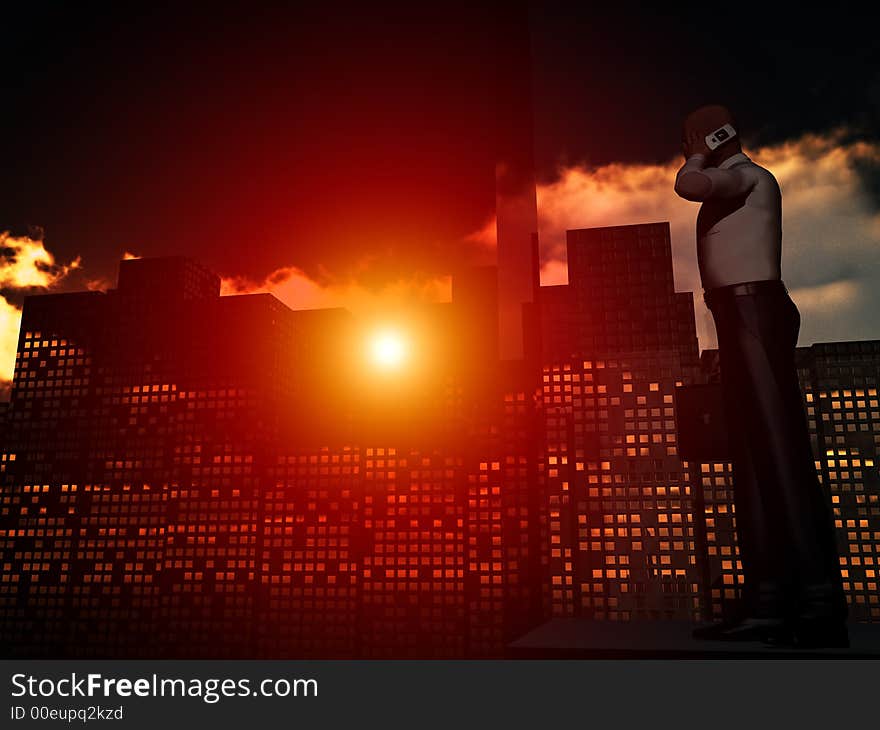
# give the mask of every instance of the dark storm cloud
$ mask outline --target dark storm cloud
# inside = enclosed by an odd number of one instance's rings
[[[776,144],[808,132],[821,133],[844,126],[861,139],[877,139],[880,128],[880,57],[873,25],[844,5],[813,8],[795,3],[708,3],[642,4],[623,2],[578,5],[552,2],[536,5],[532,17],[535,58],[536,111],[539,157],[545,173],[551,175],[557,162],[660,162],[677,152],[681,117],[697,105],[716,101],[732,107],[747,139],[752,145]]]

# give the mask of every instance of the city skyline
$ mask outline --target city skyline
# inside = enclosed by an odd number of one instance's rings
[[[725,615],[740,591],[728,463],[687,463],[678,452],[677,388],[717,377],[710,352],[697,351],[692,293],[675,291],[668,223],[570,231],[573,277],[567,286],[541,287],[523,312],[524,361],[499,360],[496,276],[492,266],[459,272],[452,303],[428,307],[416,326],[431,358],[396,361],[339,309],[292,311],[268,294],[220,296],[220,278],[187,257],[123,260],[115,290],[30,296],[26,298],[12,401],[3,414],[1,554],[14,567],[0,585],[5,638],[21,655],[281,657],[502,656],[510,642],[545,620],[569,616],[603,621],[694,620]],[[853,618],[868,622],[880,618],[876,555],[880,540],[879,342],[827,344],[800,350],[802,378],[819,470],[832,498]]]

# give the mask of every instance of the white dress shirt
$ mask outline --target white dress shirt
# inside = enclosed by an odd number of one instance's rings
[[[706,157],[701,154],[692,155],[677,173],[675,185],[676,194],[688,200],[702,202],[697,221],[697,253],[702,284],[705,290],[748,281],[781,279],[781,193],[774,175],[741,152],[729,157],[717,167],[705,167]]]

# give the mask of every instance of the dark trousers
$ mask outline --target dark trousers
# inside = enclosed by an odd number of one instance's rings
[[[715,321],[718,340],[724,404],[732,452],[736,528],[745,579],[744,606],[751,615],[765,617],[829,615],[843,619],[846,611],[830,505],[818,481],[794,357],[800,324],[800,314],[781,281],[763,281],[708,290],[705,298]]]

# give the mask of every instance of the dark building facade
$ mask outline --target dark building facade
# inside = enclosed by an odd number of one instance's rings
[[[577,616],[616,620],[655,618],[695,618],[701,615],[699,580],[701,555],[697,548],[692,495],[687,468],[677,454],[674,395],[676,386],[699,378],[698,353],[691,293],[674,292],[669,224],[654,224],[568,231],[569,285],[542,288],[539,295],[543,338],[541,408],[545,449],[540,462],[547,520],[543,544],[546,554],[545,612],[551,616]]]
[[[695,364],[698,356],[692,292],[675,292],[674,286],[669,223],[646,224],[567,231],[568,285],[541,288],[540,294],[542,302],[543,362],[549,362],[576,354],[597,353],[675,351],[681,353],[687,365]]]

